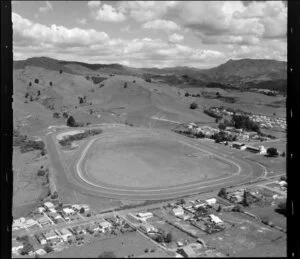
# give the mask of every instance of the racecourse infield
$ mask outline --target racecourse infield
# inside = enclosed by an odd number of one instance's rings
[[[53,166],[57,172],[65,174],[66,178],[74,187],[78,191],[102,197],[137,200],[159,200],[175,198],[242,183],[247,182],[263,175],[263,169],[260,165],[239,157],[230,157],[221,150],[216,150],[206,143],[196,141],[169,131],[159,129],[139,128],[123,126],[114,126],[104,125],[97,128],[103,128],[103,133],[88,140],[74,155],[77,162],[69,166],[65,166],[62,153],[55,138],[58,133],[46,135],[46,143]]]

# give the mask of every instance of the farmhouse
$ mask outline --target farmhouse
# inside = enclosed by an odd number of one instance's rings
[[[184,211],[182,207],[179,206],[179,207],[173,209],[173,214],[176,216],[183,216],[184,215]]]

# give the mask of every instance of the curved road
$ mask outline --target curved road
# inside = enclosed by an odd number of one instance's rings
[[[102,197],[122,199],[141,200],[159,200],[175,198],[222,188],[232,186],[243,183],[246,183],[255,178],[263,176],[265,169],[260,165],[249,160],[245,160],[241,155],[232,156],[228,151],[232,150],[226,149],[220,150],[202,141],[200,142],[172,132],[158,129],[138,128],[134,128],[114,124],[118,127],[124,128],[117,133],[110,133],[114,126],[104,125],[100,126],[94,128],[104,128],[103,133],[94,137],[78,150],[74,156],[76,163],[69,166],[65,166],[61,152],[55,137],[63,131],[52,133],[46,135],[46,144],[50,157],[52,165],[57,172],[65,175],[66,179],[71,183],[75,190]],[[229,176],[222,177],[168,187],[160,188],[134,188],[108,184],[99,182],[95,183],[88,178],[82,167],[87,151],[96,139],[104,139],[111,136],[118,135],[118,136],[132,134],[133,131],[150,134],[149,132],[171,135],[181,142],[203,152],[209,153],[221,160],[223,160],[237,168],[236,172]],[[106,132],[106,127],[110,127],[112,129]],[[73,130],[69,128],[67,131]],[[88,129],[93,128],[88,126]]]

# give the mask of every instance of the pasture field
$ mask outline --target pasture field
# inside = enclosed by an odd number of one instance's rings
[[[233,173],[235,170],[232,165],[211,157],[206,153],[164,136],[147,136],[146,134],[142,136],[135,136],[134,131],[132,135],[125,138],[114,136],[113,139],[97,140],[90,148],[85,165],[86,165],[87,174],[95,181],[99,181],[113,185],[120,185],[128,187],[143,187],[147,188],[169,186],[187,183],[203,179],[204,180],[219,177],[223,175]]]
[[[131,233],[127,233],[119,236],[104,240],[98,241],[93,243],[78,247],[73,247],[69,249],[66,249],[60,252],[52,253],[43,257],[50,258],[54,257],[61,258],[97,258],[101,254],[106,251],[110,251],[114,253],[118,257],[123,257],[134,254],[134,256],[143,255],[146,248],[151,249],[159,250],[167,256],[167,254],[157,247],[157,246],[137,232],[133,232]]]

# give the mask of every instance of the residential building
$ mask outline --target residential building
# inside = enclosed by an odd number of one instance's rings
[[[148,233],[153,232],[158,232],[158,230],[153,226],[150,224],[146,223],[140,226],[140,228],[146,232]]]
[[[35,254],[36,254],[41,256],[47,254],[47,252],[43,249],[41,248],[37,250],[36,249]]]
[[[37,210],[39,213],[43,213],[45,210],[45,208],[43,207],[38,207]]]
[[[208,216],[210,216],[210,220],[216,224],[218,225],[223,223],[223,221],[218,217],[212,214],[210,215]]]
[[[106,232],[110,230],[112,226],[112,224],[106,221],[103,221],[99,223],[100,230],[103,232]]]
[[[41,245],[43,245],[47,244],[47,242],[44,236],[42,235],[44,234],[39,233],[35,235],[36,239],[38,240]]]
[[[184,211],[182,207],[181,206],[177,206],[179,207],[173,209],[173,214],[176,216],[183,216],[184,215]]]
[[[48,217],[44,216],[41,217],[37,219],[37,220],[40,225],[43,226],[43,227],[51,224],[51,222]]]
[[[209,206],[210,205],[216,204],[217,201],[216,198],[210,198],[212,199],[207,199],[206,202]]]
[[[72,234],[68,229],[64,228],[59,231],[61,236],[65,242],[68,241],[69,238],[72,237]]]
[[[29,219],[24,222],[24,226],[28,228],[29,227],[34,225],[38,223],[36,221],[32,219]]]
[[[54,208],[55,208],[54,204],[50,202],[45,202],[44,205],[47,209]]]
[[[181,254],[183,257],[187,258],[191,257],[195,257],[196,255],[196,254],[192,247],[188,245],[188,246],[183,247],[177,250],[177,253]]]
[[[232,147],[239,149],[240,149],[244,146],[246,145],[243,143],[237,142],[233,142],[232,145]]]
[[[137,216],[143,220],[144,221],[145,221],[150,218],[154,216],[153,215],[151,212],[140,212],[136,214],[138,215]]]
[[[44,235],[47,241],[57,240],[55,239],[59,238],[57,234],[56,234],[54,230],[50,230],[50,231],[45,233]]]
[[[76,214],[76,212],[72,209],[68,208],[64,208],[63,211],[64,215],[66,215],[67,216]]]
[[[72,205],[72,208],[76,211],[80,211],[81,207],[81,206],[77,204],[73,204],[75,205]]]

